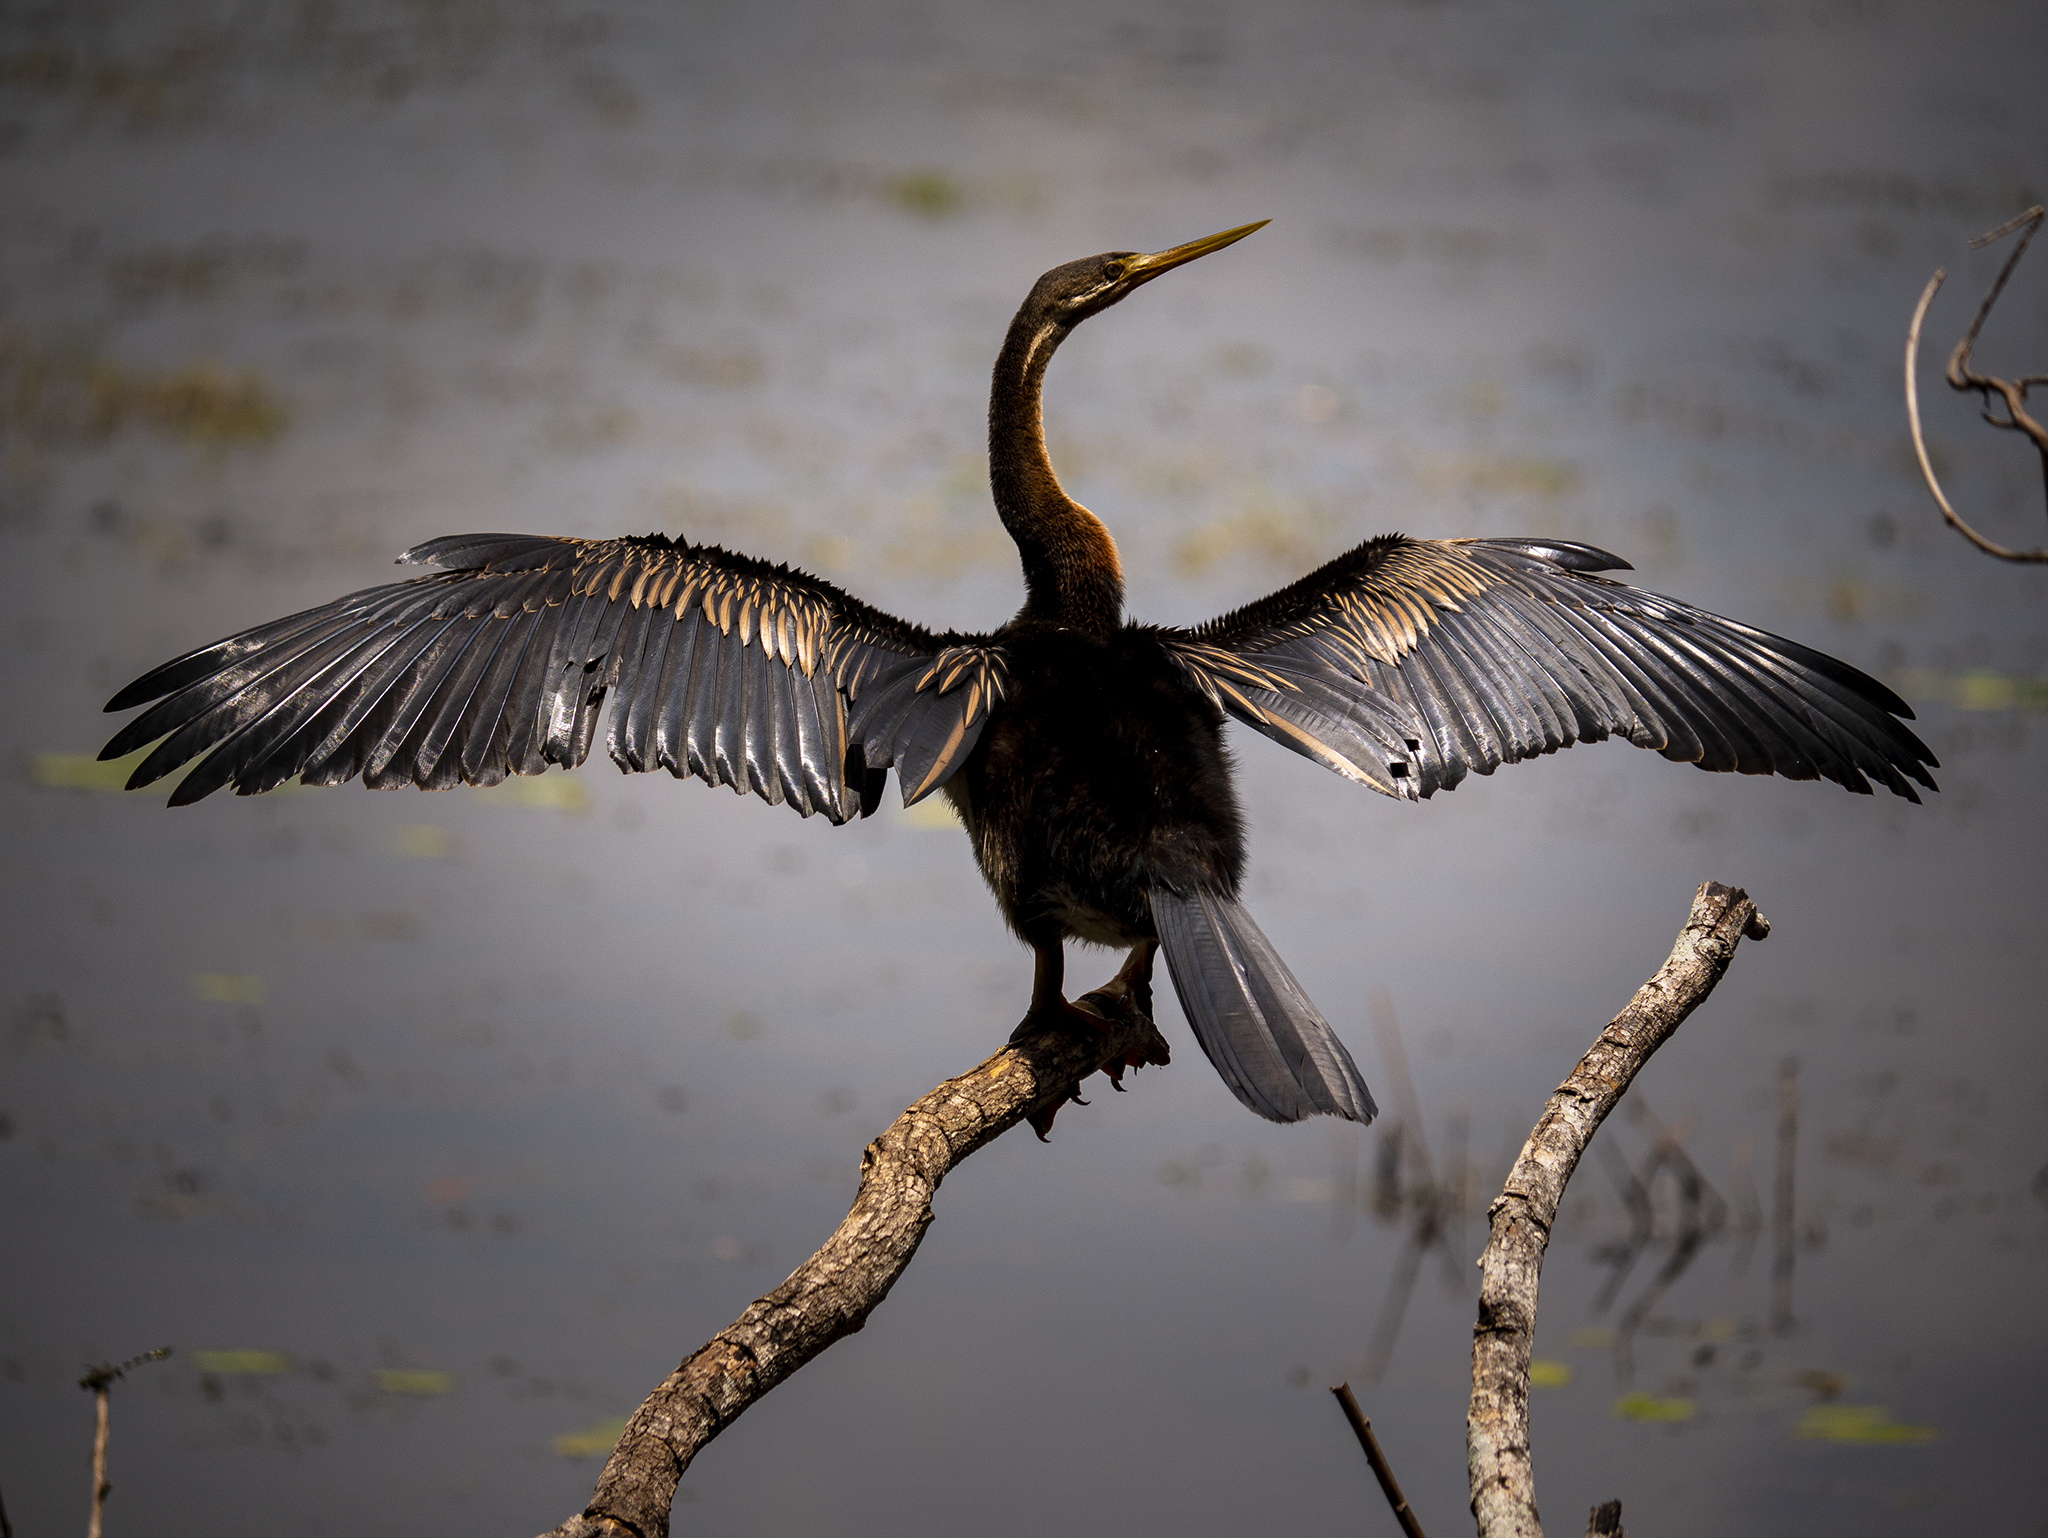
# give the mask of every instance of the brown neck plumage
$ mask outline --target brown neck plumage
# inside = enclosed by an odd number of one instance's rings
[[[994,370],[990,406],[990,475],[997,512],[1020,550],[1028,598],[1018,617],[1105,635],[1121,624],[1123,581],[1115,543],[1100,520],[1065,494],[1051,466],[1044,442],[1040,400],[1046,365],[1069,329],[1032,312],[1030,304],[1016,316]]]

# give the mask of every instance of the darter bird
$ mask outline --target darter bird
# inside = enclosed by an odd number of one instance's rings
[[[1902,722],[1912,710],[1875,679],[1804,646],[1599,575],[1629,564],[1587,545],[1547,539],[1369,539],[1275,594],[1190,630],[1127,620],[1117,547],[1101,520],[1064,493],[1046,452],[1039,399],[1049,360],[1077,325],[1172,269],[1238,241],[1264,220],[1154,254],[1114,251],[1053,267],[1017,311],[995,366],[988,422],[994,508],[1020,551],[1026,598],[1016,616],[991,634],[934,633],[787,566],[656,534],[600,540],[491,533],[436,538],[397,558],[434,570],[262,625],[165,663],[117,694],[110,712],[156,702],[107,743],[103,760],[157,744],[128,782],[138,788],[199,757],[169,799],[187,805],[226,785],[252,795],[286,782],[442,789],[581,765],[599,732],[620,769],[691,775],[840,823],[875,811],[892,767],[906,806],[938,792],[951,800],[1006,922],[1036,955],[1032,1002],[1019,1031],[1100,1023],[1062,997],[1065,941],[1129,948],[1118,984],[1149,1013],[1152,956],[1160,948],[1194,1035],[1234,1095],[1262,1117],[1286,1122],[1326,1112],[1364,1123],[1376,1109],[1351,1056],[1240,902],[1246,843],[1222,731],[1228,717],[1386,796],[1419,800],[1503,764],[1614,736],[1706,770],[1825,779],[1867,795],[1873,781],[1914,802],[1937,760]]]

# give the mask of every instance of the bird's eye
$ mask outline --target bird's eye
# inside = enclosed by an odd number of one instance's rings
[[[1105,264],[1104,269],[1104,276],[1108,281],[1113,282],[1120,280],[1124,274],[1124,265],[1120,262],[1113,261]]]

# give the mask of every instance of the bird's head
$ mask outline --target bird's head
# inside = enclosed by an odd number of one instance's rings
[[[1064,330],[1118,302],[1160,274],[1225,247],[1263,227],[1269,221],[1261,220],[1157,253],[1112,251],[1074,261],[1051,269],[1039,279],[1024,307],[1024,313],[1034,314]]]

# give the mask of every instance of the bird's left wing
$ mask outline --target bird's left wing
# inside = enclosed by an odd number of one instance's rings
[[[1854,668],[1791,641],[1595,574],[1628,564],[1592,547],[1559,541],[1488,539],[1426,541],[1393,535],[1368,541],[1277,594],[1193,630],[1167,632],[1166,642],[1192,677],[1230,714],[1335,771],[1392,796],[1420,799],[1505,763],[1614,735],[1702,769],[1829,779],[1862,794],[1873,780],[1916,802],[1912,781],[1932,790],[1933,755],[1901,721],[1913,713],[1891,690]]]
[[[1004,682],[1001,651],[980,638],[939,636],[875,610],[816,577],[725,551],[651,536],[599,541],[485,533],[437,539],[408,551],[399,560],[441,568],[433,574],[367,590],[236,635],[157,667],[112,699],[109,711],[158,702],[118,733],[99,756],[112,759],[157,742],[128,783],[139,788],[205,753],[170,798],[185,805],[231,783],[241,795],[270,790],[290,778],[330,785],[361,775],[371,787],[483,785],[585,760],[609,695],[608,754],[627,772],[667,768],[839,821],[874,808],[886,768],[895,766],[906,802],[932,792],[966,759]]]

